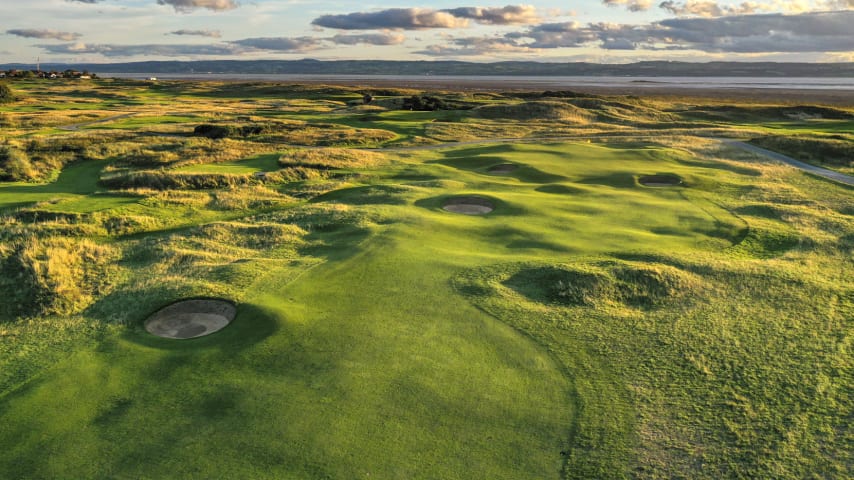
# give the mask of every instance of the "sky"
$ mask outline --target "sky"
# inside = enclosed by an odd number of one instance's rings
[[[854,61],[854,0],[545,0],[534,3],[481,2],[470,3],[465,0],[434,0],[429,7],[407,0],[328,1],[314,0],[17,0],[4,8],[0,23],[0,63],[98,63],[157,60],[272,59],[305,59],[459,60],[481,62],[509,60],[620,63],[650,60],[698,61],[782,61],[813,62]]]

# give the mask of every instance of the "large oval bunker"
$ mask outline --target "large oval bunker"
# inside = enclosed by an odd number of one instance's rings
[[[467,215],[483,215],[491,212],[495,209],[493,202],[485,198],[470,196],[462,196],[448,199],[444,204],[442,208],[447,211]]]
[[[220,330],[229,324],[234,318],[236,314],[236,306],[229,301],[216,299],[193,299],[176,302],[163,308],[152,315],[145,322],[145,329],[150,333],[159,337],[175,339],[189,339],[209,335]]]
[[[678,176],[670,174],[657,174],[655,175],[645,175],[638,178],[638,182],[642,185],[648,187],[670,187],[683,185],[682,179]]]

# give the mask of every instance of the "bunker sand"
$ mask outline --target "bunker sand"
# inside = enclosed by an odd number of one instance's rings
[[[234,318],[236,314],[236,307],[231,303],[225,300],[199,299],[197,300],[188,300],[174,303],[160,310],[147,319],[145,323],[145,329],[151,334],[165,338],[180,339],[189,339],[209,335],[220,330],[229,324]]]
[[[492,202],[484,198],[467,196],[468,197],[458,197],[452,198],[445,202],[442,208],[446,211],[454,213],[469,215],[483,215],[491,212],[494,210],[494,206]]]

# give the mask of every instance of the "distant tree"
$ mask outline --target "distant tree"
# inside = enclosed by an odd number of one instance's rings
[[[200,136],[212,139],[220,139],[227,138],[234,135],[234,130],[228,126],[223,126],[206,124],[202,124],[194,128],[194,136]]]
[[[5,103],[9,103],[15,100],[15,97],[11,89],[4,83],[0,83],[0,104]]]

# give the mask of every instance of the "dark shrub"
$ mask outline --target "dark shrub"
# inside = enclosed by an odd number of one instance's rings
[[[0,104],[4,103],[8,103],[14,101],[15,97],[13,93],[10,88],[5,84],[0,82]]]
[[[194,136],[200,136],[212,139],[221,139],[230,137],[234,133],[231,127],[206,124],[198,125],[194,130]]]

